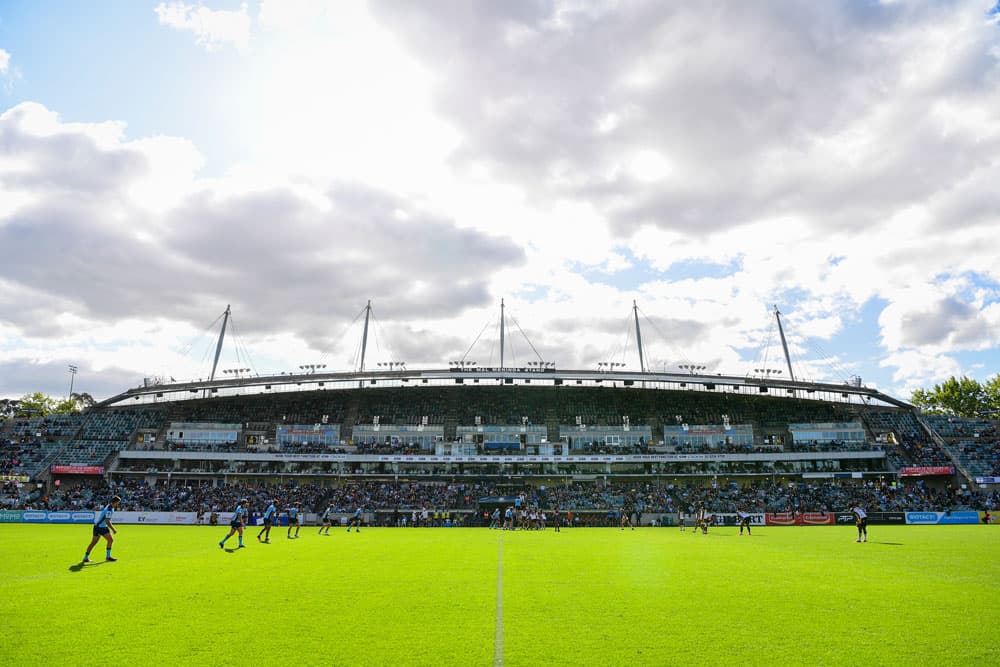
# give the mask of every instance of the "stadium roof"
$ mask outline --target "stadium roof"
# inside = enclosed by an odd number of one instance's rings
[[[474,385],[485,386],[569,386],[632,388],[638,390],[662,390],[763,395],[863,405],[912,408],[910,404],[871,388],[859,385],[798,381],[768,377],[662,372],[570,370],[533,367],[510,367],[500,368],[461,367],[448,369],[381,370],[371,371],[284,373],[276,375],[259,375],[181,382],[148,381],[99,403],[98,407],[119,407],[163,403],[202,398],[263,395],[322,390],[341,391],[371,388]]]

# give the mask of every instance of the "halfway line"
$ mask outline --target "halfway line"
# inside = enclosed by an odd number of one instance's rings
[[[503,563],[502,540],[502,531],[500,531],[498,562],[497,593],[496,606],[495,646],[494,655],[494,667],[502,667],[504,662],[503,651],[504,638],[503,631]]]

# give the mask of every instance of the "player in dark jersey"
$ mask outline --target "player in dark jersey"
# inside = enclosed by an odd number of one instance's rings
[[[620,508],[620,529],[624,531],[627,524],[633,531],[635,529],[631,521],[631,507],[625,505]]]
[[[867,542],[867,512],[857,504],[852,509],[858,532],[858,536],[855,542]]]
[[[740,535],[743,535],[744,528],[746,528],[747,536],[751,535],[750,526],[750,515],[746,512],[742,510],[738,510],[737,514],[739,519]]]
[[[106,561],[113,562],[118,559],[112,557],[111,552],[114,539],[111,535],[117,532],[112,521],[113,513],[118,507],[121,501],[120,497],[116,495],[111,500],[102,510],[99,514],[93,527],[93,536],[91,541],[87,548],[82,562],[85,563],[91,562],[89,556],[93,548],[102,536],[106,541]]]
[[[232,519],[230,523],[230,531],[227,535],[219,544],[219,548],[224,548],[225,543],[234,533],[238,533],[238,548],[245,548],[243,541],[243,535],[248,515],[249,499],[243,498],[234,511]]]

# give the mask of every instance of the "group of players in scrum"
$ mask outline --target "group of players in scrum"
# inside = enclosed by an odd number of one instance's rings
[[[519,508],[512,505],[507,507],[502,516],[498,507],[491,516],[490,529],[513,530],[543,530],[546,526],[547,514],[538,507]],[[113,562],[118,560],[111,555],[114,536],[118,532],[113,523],[113,516],[122,499],[116,495],[102,509],[95,520],[92,539],[86,550],[82,563],[90,563],[90,553],[103,536],[106,541],[106,561]],[[249,500],[245,498],[238,503],[231,520],[229,533],[218,543],[220,548],[225,548],[225,544],[234,534],[238,535],[238,548],[245,548],[243,541],[244,532],[249,518]],[[258,542],[269,543],[270,530],[277,516],[278,506],[276,501],[270,503],[263,516],[263,526],[257,535]],[[858,531],[857,543],[867,542],[867,512],[858,505],[851,508]],[[287,534],[288,539],[298,538],[300,529],[300,510],[294,505],[286,510],[289,520]],[[708,529],[714,518],[704,508],[694,514],[694,534],[701,530],[702,534],[708,534]],[[330,505],[323,512],[318,534],[328,535],[333,523],[334,506]],[[358,507],[347,524],[347,533],[353,528],[359,533],[362,521],[363,507]],[[620,511],[620,529],[634,529],[631,519],[632,512],[630,508],[623,506]],[[740,536],[745,529],[749,536],[751,515],[743,510],[738,510]],[[562,516],[557,508],[553,512],[554,531],[559,532],[562,524]],[[679,526],[681,531],[685,531],[687,518],[683,512],[679,514]]]
[[[681,531],[685,531],[687,519],[692,518],[694,522],[692,534],[698,534],[699,530],[704,534],[708,534],[709,526],[713,524],[715,519],[714,515],[710,514],[703,507],[692,514],[686,515],[681,511],[678,515],[678,524]],[[737,511],[740,533],[741,537],[744,533],[745,528],[747,536],[751,535],[751,515],[742,509]]]
[[[544,510],[536,506],[522,507],[515,505],[510,505],[501,513],[500,508],[496,508],[490,516],[489,529],[510,530],[543,530],[547,527],[548,515]],[[566,513],[565,518],[557,507],[552,512],[552,522],[555,532],[559,532],[565,520],[567,526],[571,526],[573,521],[573,515],[571,511]],[[627,527],[634,530],[635,526],[632,521],[633,510],[626,506],[619,509],[621,531]]]

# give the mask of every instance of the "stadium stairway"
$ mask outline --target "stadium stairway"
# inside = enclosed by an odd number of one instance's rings
[[[443,437],[446,442],[453,442],[457,437],[458,417],[454,410],[449,410],[444,418],[443,429]]]
[[[926,419],[921,414],[916,414],[916,419],[928,436],[944,451],[955,466],[957,471],[964,477],[967,484],[972,485],[974,481],[974,477],[963,464],[959,455],[947,441],[933,429]]]
[[[560,426],[558,412],[554,407],[550,407],[546,410],[545,417],[545,423],[547,431],[547,438],[550,443],[560,443]]]

